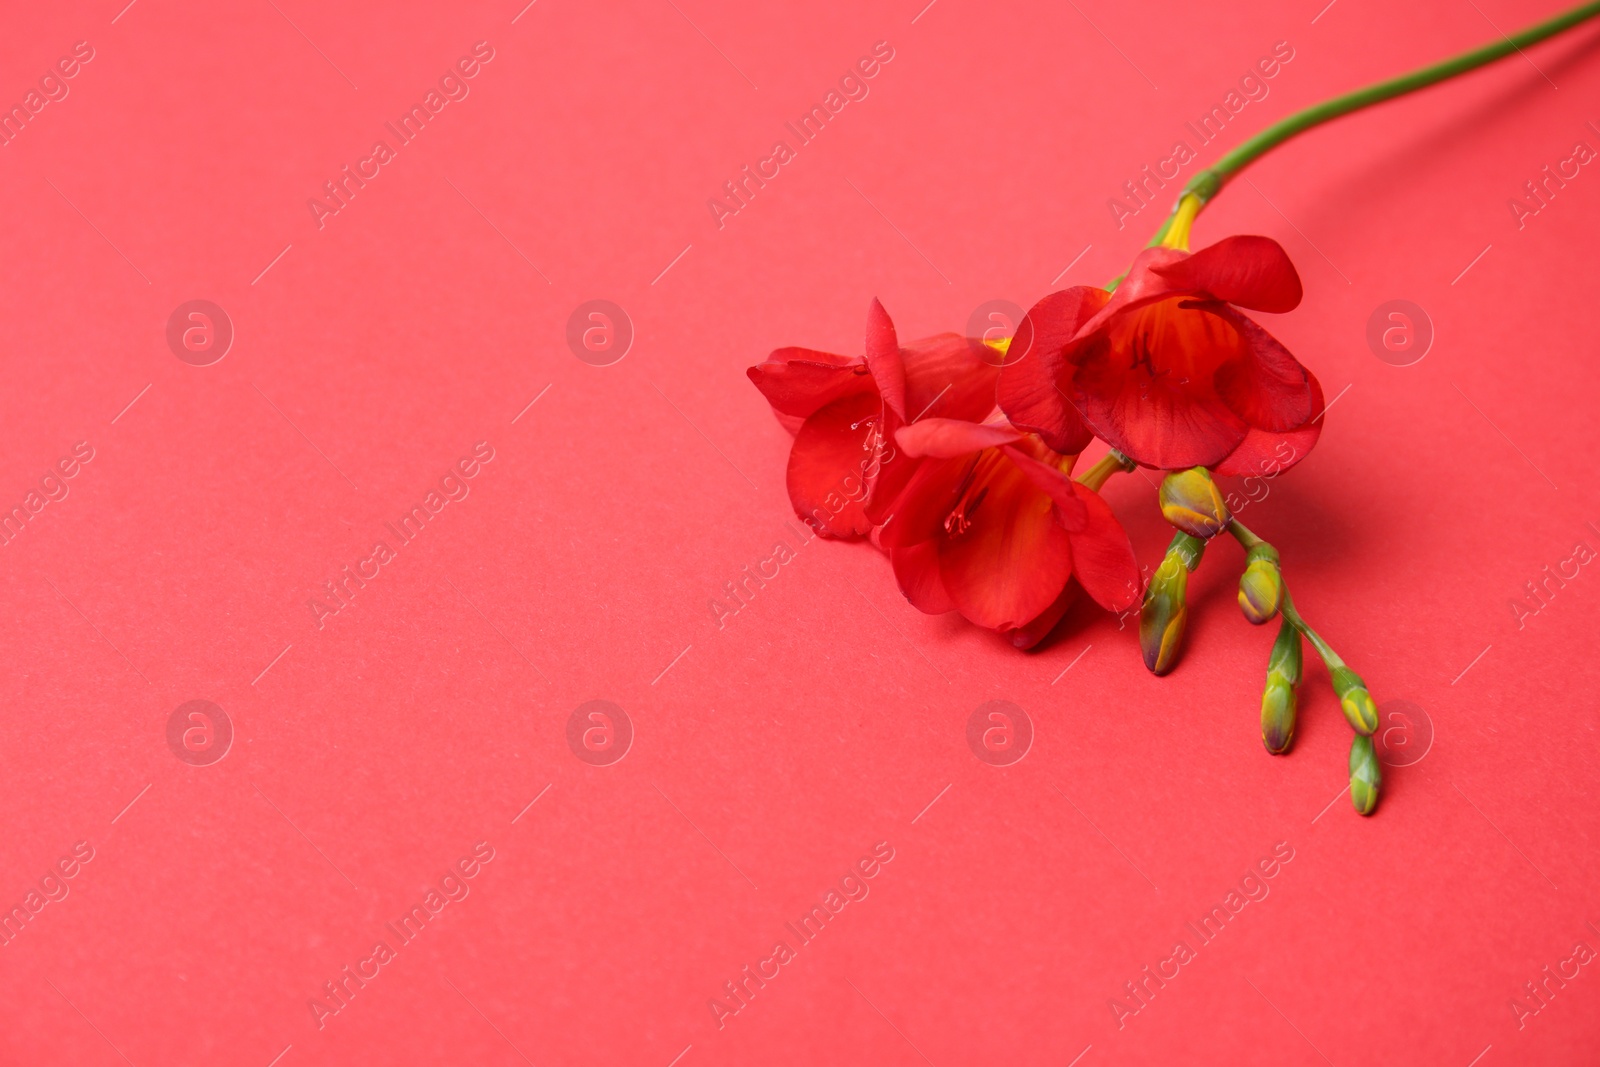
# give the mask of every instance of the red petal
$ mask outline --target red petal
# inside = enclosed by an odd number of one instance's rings
[[[985,449],[1021,440],[1025,434],[1007,425],[981,424],[962,420],[939,418],[927,418],[915,424],[897,429],[895,439],[908,456],[946,459],[967,455]]]
[[[1246,316],[1223,304],[1208,304],[1206,309],[1231,323],[1238,332],[1243,343],[1244,357],[1224,364],[1215,373],[1214,384],[1223,402],[1250,426],[1268,431],[1285,432],[1303,425],[1312,415],[1312,396],[1307,371],[1284,346]]]
[[[901,349],[906,385],[906,410],[911,423],[931,415],[983,422],[995,408],[995,384],[999,374],[999,352],[979,341],[950,332],[909,343]]]
[[[901,424],[899,417],[885,405],[882,412],[882,437],[875,462],[870,470],[870,492],[865,507],[865,516],[875,526],[883,524],[891,514],[896,500],[923,460],[909,455],[896,443],[895,436]]]
[[[1174,290],[1203,293],[1244,308],[1271,313],[1283,313],[1294,309],[1303,298],[1302,284],[1288,255],[1276,241],[1262,236],[1230,236],[1177,261],[1151,267],[1152,271],[1168,281]]]
[[[1317,379],[1308,370],[1307,377],[1311,389],[1312,416],[1305,424],[1291,431],[1277,433],[1251,428],[1238,448],[1214,468],[1217,473],[1226,475],[1270,477],[1290,468],[1308,455],[1318,440],[1323,423],[1324,395]]]
[[[1076,599],[1079,590],[1076,584],[1069,581],[1055,601],[1040,615],[1023,627],[1013,630],[1006,634],[1013,646],[1021,650],[1030,650],[1051,632],[1071,605]]]
[[[865,346],[865,362],[869,368],[886,405],[906,421],[906,373],[893,324],[880,302],[875,297],[869,309]]]
[[[931,539],[941,532],[944,520],[954,506],[962,482],[967,473],[976,466],[977,458],[968,456],[955,459],[929,460],[919,461],[909,480],[892,505],[892,513],[886,517],[878,536],[881,545],[886,548],[904,547]]]
[[[833,401],[854,393],[875,390],[875,385],[863,361],[809,349],[790,347],[776,350],[763,363],[747,368],[747,375],[781,419],[785,416],[802,420]]]
[[[1017,448],[1006,446],[1002,450],[1012,461],[1035,488],[1045,493],[1057,507],[1058,519],[1068,531],[1080,530],[1087,522],[1089,517],[1075,490],[1082,487],[1075,485],[1071,478],[1059,469],[1024,454]]]
[[[899,587],[910,603],[926,614],[940,614],[953,610],[955,606],[944,588],[940,574],[938,550],[935,541],[929,540],[914,545],[894,548],[890,550],[890,559]]]
[[[997,392],[999,405],[1013,424],[1040,434],[1049,447],[1064,454],[1077,454],[1092,438],[1079,413],[1059,386],[1072,370],[1061,360],[1062,349],[1085,323],[1111,298],[1104,290],[1081,286],[1047,295],[1030,309],[1018,326],[1001,369]]]
[[[1186,257],[1188,253],[1158,246],[1144,249],[1138,253],[1124,278],[1105,304],[1080,327],[1077,337],[1083,339],[1096,332],[1114,317],[1143,305],[1174,295],[1175,287],[1162,275],[1155,273],[1156,268],[1166,266]]]
[[[1087,514],[1087,520],[1083,528],[1069,533],[1072,546],[1074,576],[1093,600],[1108,611],[1122,611],[1139,602],[1142,592],[1138,564],[1129,538],[1107,502],[1097,493],[1078,483],[1072,484]]]
[[[866,448],[875,420],[881,412],[881,402],[875,394],[865,393],[838,400],[810,416],[801,427],[791,448],[787,472],[787,488],[796,513],[825,536],[846,539],[862,537],[872,528],[862,509],[867,490],[862,461],[871,457]]]
[[[1067,355],[1077,365],[1072,390],[1086,421],[1097,435],[1142,465],[1167,470],[1218,463],[1242,442],[1249,425],[1218,396],[1212,381],[1218,360],[1241,358],[1239,336],[1228,322],[1201,309],[1181,309],[1176,298],[1168,303],[1131,312],[1107,333],[1120,337],[1116,346],[1106,332],[1076,343]],[[1141,343],[1148,362],[1137,361],[1130,338],[1149,325]]]
[[[977,625],[1003,632],[1022,627],[1045,611],[1061,592],[1073,570],[1069,536],[1056,520],[1050,498],[1032,487],[1014,463],[993,453],[979,459],[983,468],[969,493],[987,489],[982,504],[970,513],[970,525],[959,535],[938,538],[941,575],[946,591],[962,615]]]

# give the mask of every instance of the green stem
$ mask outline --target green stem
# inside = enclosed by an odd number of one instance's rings
[[[1283,596],[1280,611],[1313,645],[1317,650],[1330,672],[1337,668],[1345,665],[1344,661],[1321,636],[1314,631],[1299,613],[1294,604],[1286,582],[1283,588]]]
[[[1230,519],[1227,529],[1241,544],[1247,551],[1259,545],[1268,543],[1245,527],[1236,519]]]
[[[1305,131],[1348,114],[1427,87],[1498,60],[1547,39],[1600,14],[1600,0],[1595,0],[1497,41],[1430,66],[1338,96],[1282,119],[1224,155],[1216,164],[1197,173],[1187,184],[1182,193],[1195,195],[1203,205],[1213,199],[1234,175],[1275,147]],[[1170,215],[1149,243],[1154,246],[1166,237],[1173,220]]]
[[[1091,490],[1097,492],[1114,473],[1131,471],[1136,468],[1134,462],[1117,450],[1113,448],[1092,467],[1076,480]]]

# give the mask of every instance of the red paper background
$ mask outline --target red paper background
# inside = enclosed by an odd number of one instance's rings
[[[1600,30],[1583,29],[1458,82],[1315,132],[1258,164],[1201,219],[1196,244],[1241,231],[1279,238],[1304,273],[1305,304],[1267,323],[1338,396],[1317,451],[1246,514],[1282,551],[1300,604],[1379,696],[1422,707],[1437,735],[1423,762],[1389,772],[1379,813],[1363,821],[1342,798],[1348,731],[1314,666],[1292,756],[1265,755],[1255,719],[1267,644],[1232,606],[1238,549],[1218,544],[1195,578],[1187,658],[1167,679],[1146,674],[1131,630],[1082,608],[1034,655],[907,605],[872,548],[812,541],[720,629],[709,602],[789,531],[784,434],[742,371],[784,343],[856,353],[870,297],[880,296],[906,338],[963,327],[976,306],[1112,277],[1150,234],[1173,190],[1119,231],[1105,203],[1281,40],[1295,55],[1229,129],[1225,147],[1299,106],[1487,40],[1554,10],[1549,3],[1069,4],[719,4],[700,0],[370,5],[116,0],[13,10],[0,46],[0,99],[16,101],[80,39],[96,55],[0,154],[5,324],[0,505],[21,504],[50,466],[84,440],[95,456],[0,554],[4,671],[0,673],[0,901],[17,904],[78,840],[95,855],[0,953],[0,1060],[21,1064],[713,1064],[1576,1063],[1600,1038],[1600,977],[1586,966],[1520,1027],[1509,1000],[1596,932],[1595,703],[1600,580],[1588,565],[1520,622],[1507,603],[1600,535],[1595,473],[1594,259],[1600,179],[1587,165],[1520,229],[1506,201],[1581,140],[1600,148]],[[495,50],[470,87],[320,230],[306,204],[478,40]],[[895,54],[855,101],[720,230],[705,203],[882,40]],[[495,451],[470,488],[321,629],[308,603],[481,440]],[[879,841],[895,850],[870,887],[720,1030],[708,1004]],[[321,1027],[309,1003],[478,841],[495,850],[470,887]],[[1121,1028],[1109,1004],[1280,841],[1294,850],[1269,887]],[[1013,767],[986,766],[966,747],[967,716],[987,700],[1015,701],[1033,720],[1033,749]],[[624,360],[596,368],[567,349],[567,316],[593,297],[625,307],[638,335]],[[196,297],[222,305],[238,335],[220,363],[190,367],[166,347],[168,314]],[[1425,307],[1437,336],[1421,363],[1395,368],[1367,348],[1367,317],[1393,297]],[[621,763],[590,767],[567,747],[568,716],[597,697],[625,708],[637,735]],[[190,767],[167,748],[167,720],[193,698],[220,704],[237,733],[220,763]],[[1135,474],[1107,489],[1147,562],[1166,542],[1150,483]]]

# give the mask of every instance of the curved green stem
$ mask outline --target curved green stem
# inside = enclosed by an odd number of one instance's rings
[[[1241,544],[1247,551],[1259,545],[1268,543],[1256,535],[1236,519],[1230,519],[1227,529]]]
[[[1281,606],[1282,613],[1314,646],[1330,671],[1345,665],[1342,659],[1322,637],[1313,630],[1296,609],[1285,581]]]
[[[1224,155],[1217,163],[1198,172],[1186,185],[1181,196],[1194,195],[1202,206],[1216,196],[1232,177],[1270,150],[1305,131],[1348,114],[1427,87],[1498,60],[1547,39],[1600,14],[1600,0],[1579,5],[1559,15],[1490,44],[1418,70],[1347,93],[1300,111],[1274,124]],[[1149,244],[1158,245],[1167,235],[1174,218],[1169,215]]]

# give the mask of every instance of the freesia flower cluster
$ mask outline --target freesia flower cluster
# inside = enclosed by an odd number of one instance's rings
[[[1060,620],[1078,589],[1111,612],[1139,605],[1139,637],[1145,665],[1160,676],[1177,663],[1188,615],[1187,582],[1213,539],[1228,533],[1245,551],[1237,603],[1251,624],[1282,619],[1268,658],[1260,721],[1263,746],[1278,756],[1293,746],[1305,640],[1318,652],[1353,736],[1349,756],[1349,794],[1357,813],[1374,812],[1382,779],[1373,740],[1379,711],[1364,681],[1301,615],[1283,578],[1280,551],[1238,522],[1211,475],[1279,473],[1311,452],[1320,434],[1325,399],[1317,379],[1246,312],[1287,313],[1301,302],[1302,284],[1283,248],[1265,236],[1233,236],[1191,253],[1188,240],[1197,215],[1240,171],[1279,145],[1325,123],[1468,73],[1600,16],[1600,0],[1589,0],[1534,25],[1448,59],[1336,96],[1276,121],[1194,175],[1156,235],[1123,275],[1104,288],[1080,286],[1047,295],[1025,315],[1013,336],[995,344],[949,333],[902,345],[882,305],[872,304],[862,356],[849,357],[797,348],[778,349],[748,374],[794,436],[786,481],[795,510],[825,537],[870,540],[888,555],[901,591],[920,611],[955,612],[1027,649],[1039,643]],[[1163,473],[1158,504],[1176,532],[1159,566],[1144,584],[1128,536],[1098,491],[1112,474],[1140,466]],[[1073,478],[1078,459],[1096,438],[1110,446],[1103,459]]]
[[[1147,667],[1162,675],[1175,664],[1187,616],[1185,584],[1211,538],[1229,531],[1248,549],[1238,600],[1246,617],[1258,625],[1285,613],[1263,697],[1263,739],[1270,752],[1286,753],[1293,739],[1302,632],[1323,650],[1321,639],[1293,621],[1276,551],[1233,519],[1210,475],[1281,470],[1307,455],[1319,436],[1324,399],[1318,380],[1246,312],[1288,313],[1302,300],[1302,282],[1282,246],[1263,236],[1234,236],[1190,253],[1187,238],[1200,201],[1186,196],[1160,243],[1144,250],[1112,288],[1077,286],[1046,296],[1029,310],[1011,338],[992,343],[949,333],[902,344],[887,311],[875,300],[870,307],[862,355],[847,356],[794,347],[778,349],[747,373],[793,438],[786,484],[795,511],[825,538],[869,540],[887,554],[900,589],[913,606],[929,614],[954,612],[1028,650],[1050,633],[1080,591],[1105,610],[1118,613],[1141,603],[1140,634]],[[1163,514],[1179,532],[1147,588],[1126,530],[1098,491],[1112,474],[1139,466],[1166,473],[1160,496]],[[1356,800],[1364,814],[1377,802],[1377,766],[1369,738],[1377,717],[1361,680],[1339,662],[1359,690],[1352,768],[1370,788]],[[1104,458],[1074,478],[1078,460],[1097,438],[1110,447]]]

